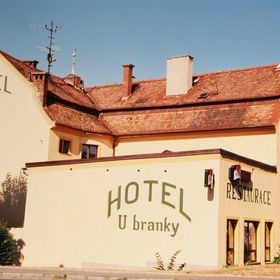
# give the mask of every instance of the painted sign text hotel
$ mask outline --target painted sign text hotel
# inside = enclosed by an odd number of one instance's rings
[[[166,182],[160,182],[156,180],[144,180],[142,184],[135,182],[130,182],[124,187],[120,185],[115,194],[111,189],[108,193],[108,204],[107,219],[112,215],[113,206],[115,206],[116,210],[120,210],[123,205],[128,204],[133,204],[139,202],[139,197],[144,195],[141,189],[145,189],[147,192],[147,196],[142,198],[149,202],[153,202],[154,188],[160,188],[161,200],[160,199],[161,204],[176,210],[186,219],[191,223],[191,219],[184,209],[184,188],[177,188],[176,185]],[[172,238],[177,234],[180,224],[177,222],[169,221],[167,217],[164,217],[161,221],[147,220],[142,220],[136,215],[130,216],[126,214],[118,215],[118,225],[119,229],[127,229],[129,228],[135,231],[142,230],[165,232],[169,233]],[[170,199],[177,193],[178,198],[176,206]]]

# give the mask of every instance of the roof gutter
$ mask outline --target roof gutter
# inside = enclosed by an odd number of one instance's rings
[[[277,131],[274,125],[266,125],[268,126],[254,127],[236,128],[220,129],[210,130],[212,129],[206,130],[199,130],[191,131],[187,130],[167,131],[163,132],[159,131],[151,131],[148,133],[140,133],[142,132],[136,133],[117,134],[113,134],[119,138],[133,137],[146,136],[146,137],[153,136],[171,135],[174,134],[200,134],[213,133],[218,133],[239,132],[255,132],[258,134],[267,134],[265,133],[273,134]]]
[[[76,164],[85,164],[99,162],[117,161],[126,160],[146,159],[161,158],[176,157],[191,156],[204,155],[215,154],[219,154],[224,157],[232,160],[239,161],[252,166],[257,167],[266,171],[274,173],[277,173],[277,167],[258,161],[245,157],[239,155],[228,151],[223,149],[206,149],[204,150],[195,150],[176,152],[170,152],[149,154],[129,155],[122,156],[108,157],[90,159],[58,160],[54,161],[36,162],[26,163],[26,167],[29,168],[43,167],[52,166],[71,165]]]
[[[64,128],[74,130],[81,133],[97,135],[104,136],[104,135],[109,136],[114,138],[115,136],[115,135],[109,132],[95,132],[86,130],[82,130],[82,129],[69,126],[55,122],[55,127],[53,128],[62,128],[62,129]]]

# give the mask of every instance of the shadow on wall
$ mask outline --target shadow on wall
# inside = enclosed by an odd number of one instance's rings
[[[208,188],[207,197],[208,201],[213,201],[214,199],[214,188]]]
[[[5,224],[9,228],[14,227],[16,228],[23,227],[24,223],[25,209],[26,204],[27,186],[27,180],[26,176],[22,174],[16,176],[12,176],[9,172],[5,179],[1,184],[0,191],[0,221]]]

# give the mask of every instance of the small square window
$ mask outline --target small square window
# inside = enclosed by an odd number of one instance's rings
[[[96,145],[83,144],[82,147],[82,151],[81,158],[83,159],[96,158],[97,156],[97,152],[98,146]]]
[[[60,139],[59,146],[59,152],[64,154],[68,154],[70,150],[71,141],[63,139]]]

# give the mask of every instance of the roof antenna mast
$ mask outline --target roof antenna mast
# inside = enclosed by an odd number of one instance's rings
[[[77,51],[76,53],[77,49],[75,47],[72,54],[72,68],[71,73],[72,75],[76,75],[76,61]]]
[[[47,37],[50,39],[49,42],[49,46],[47,47],[48,53],[47,57],[48,65],[48,75],[50,72],[50,68],[52,67],[52,63],[56,61],[56,60],[53,59],[53,54],[55,50],[54,51],[53,45],[54,45],[53,41],[55,38],[54,39],[53,34],[60,30],[62,26],[56,25],[55,26],[52,20],[50,25],[45,25],[45,29],[49,31],[50,33],[51,34]]]

